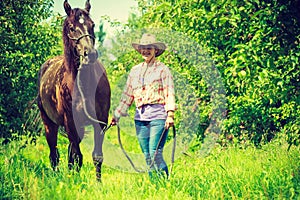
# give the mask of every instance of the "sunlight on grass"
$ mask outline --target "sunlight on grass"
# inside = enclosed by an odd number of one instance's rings
[[[15,142],[2,146],[0,150],[1,173],[1,199],[127,199],[299,199],[300,185],[300,170],[299,166],[300,160],[300,151],[298,147],[294,147],[287,151],[287,144],[283,142],[273,142],[260,148],[251,147],[243,148],[233,145],[227,148],[215,147],[207,157],[199,156],[195,153],[189,152],[190,157],[181,155],[175,162],[174,167],[170,180],[150,181],[147,174],[129,173],[117,170],[104,164],[102,174],[102,183],[97,182],[95,178],[95,170],[91,160],[91,148],[83,143],[84,163],[80,173],[67,170],[67,140],[60,139],[59,149],[61,154],[60,172],[52,172],[48,158],[49,150],[44,138],[42,137],[37,139],[37,144],[28,144],[22,148],[23,141]]]

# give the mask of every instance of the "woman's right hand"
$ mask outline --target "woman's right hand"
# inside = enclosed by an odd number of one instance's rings
[[[111,123],[112,126],[118,125],[117,124],[119,120],[118,118],[113,117]]]
[[[168,116],[165,123],[165,128],[168,129],[173,126],[174,126],[174,121],[173,117],[170,117]]]

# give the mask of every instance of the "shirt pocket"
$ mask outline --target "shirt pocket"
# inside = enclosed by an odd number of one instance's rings
[[[162,83],[159,79],[152,82],[152,83],[148,85],[145,96],[147,102],[148,101],[149,103],[153,102],[158,101],[156,100],[161,99],[162,89]]]

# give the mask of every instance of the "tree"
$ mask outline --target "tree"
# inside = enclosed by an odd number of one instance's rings
[[[102,46],[105,38],[106,34],[104,31],[103,26],[104,28],[104,24],[102,20],[100,20],[99,31],[97,32],[96,33],[98,41],[100,46]]]
[[[300,17],[299,12],[300,0],[269,0],[265,1],[251,0],[234,1],[218,0],[209,1],[201,0],[180,0],[174,1],[166,0],[152,1],[138,0],[141,15],[138,19],[130,20],[126,28],[133,30],[148,27],[160,27],[182,33],[201,45],[210,55],[222,76],[226,90],[226,99],[228,103],[227,118],[223,124],[223,143],[227,142],[226,138],[242,142],[246,140],[250,140],[257,144],[270,141],[281,130],[287,134],[289,143],[298,145],[300,141],[300,106],[299,98],[300,78],[299,74],[300,44]],[[203,77],[194,73],[193,63],[175,54],[171,54],[166,63],[172,58],[172,68],[182,72],[193,86],[201,99],[200,118],[206,120],[202,123],[209,123],[209,106],[210,102],[207,84]],[[199,131],[198,135],[203,136],[203,132]]]
[[[62,51],[61,40],[61,29],[59,25],[61,24],[61,18],[52,16],[51,9],[53,5],[53,0],[38,1],[26,0],[19,1],[9,0],[1,1],[0,6],[2,8],[0,12],[0,33],[2,37],[0,52],[1,57],[0,62],[1,62],[0,77],[1,84],[0,88],[2,93],[0,101],[0,137],[9,138],[14,134],[21,133],[23,123],[25,119],[23,117],[29,102],[33,100],[37,94],[37,74],[39,69],[42,64],[50,55],[57,54]]]

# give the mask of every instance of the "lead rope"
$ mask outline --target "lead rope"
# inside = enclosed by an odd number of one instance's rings
[[[175,159],[175,155],[176,143],[176,130],[174,124],[173,127],[173,144],[171,158],[171,164],[170,169],[169,176],[171,176],[172,172]]]
[[[156,155],[157,155],[158,149],[163,136],[166,133],[164,132],[168,129],[164,129],[164,130],[161,135],[158,145],[157,145],[153,160],[152,161],[150,165],[147,170],[141,170],[137,168],[136,167],[131,159],[125,150],[122,144],[121,138],[120,129],[119,125],[117,123],[118,137],[118,141],[121,149],[135,171],[139,173],[144,173],[149,171],[154,164]],[[170,177],[173,167],[175,155],[176,143],[176,130],[174,126],[173,127],[173,145],[171,159],[171,163],[169,175]]]
[[[111,123],[108,127],[107,125],[108,124],[104,122],[96,119],[94,118],[88,113],[85,100],[83,92],[81,87],[80,80],[80,75],[82,68],[82,56],[80,56],[80,64],[78,69],[77,80],[77,84],[79,92],[83,101],[83,109],[85,114],[91,121],[104,125],[104,127],[101,133],[99,134],[103,134],[111,127]]]

